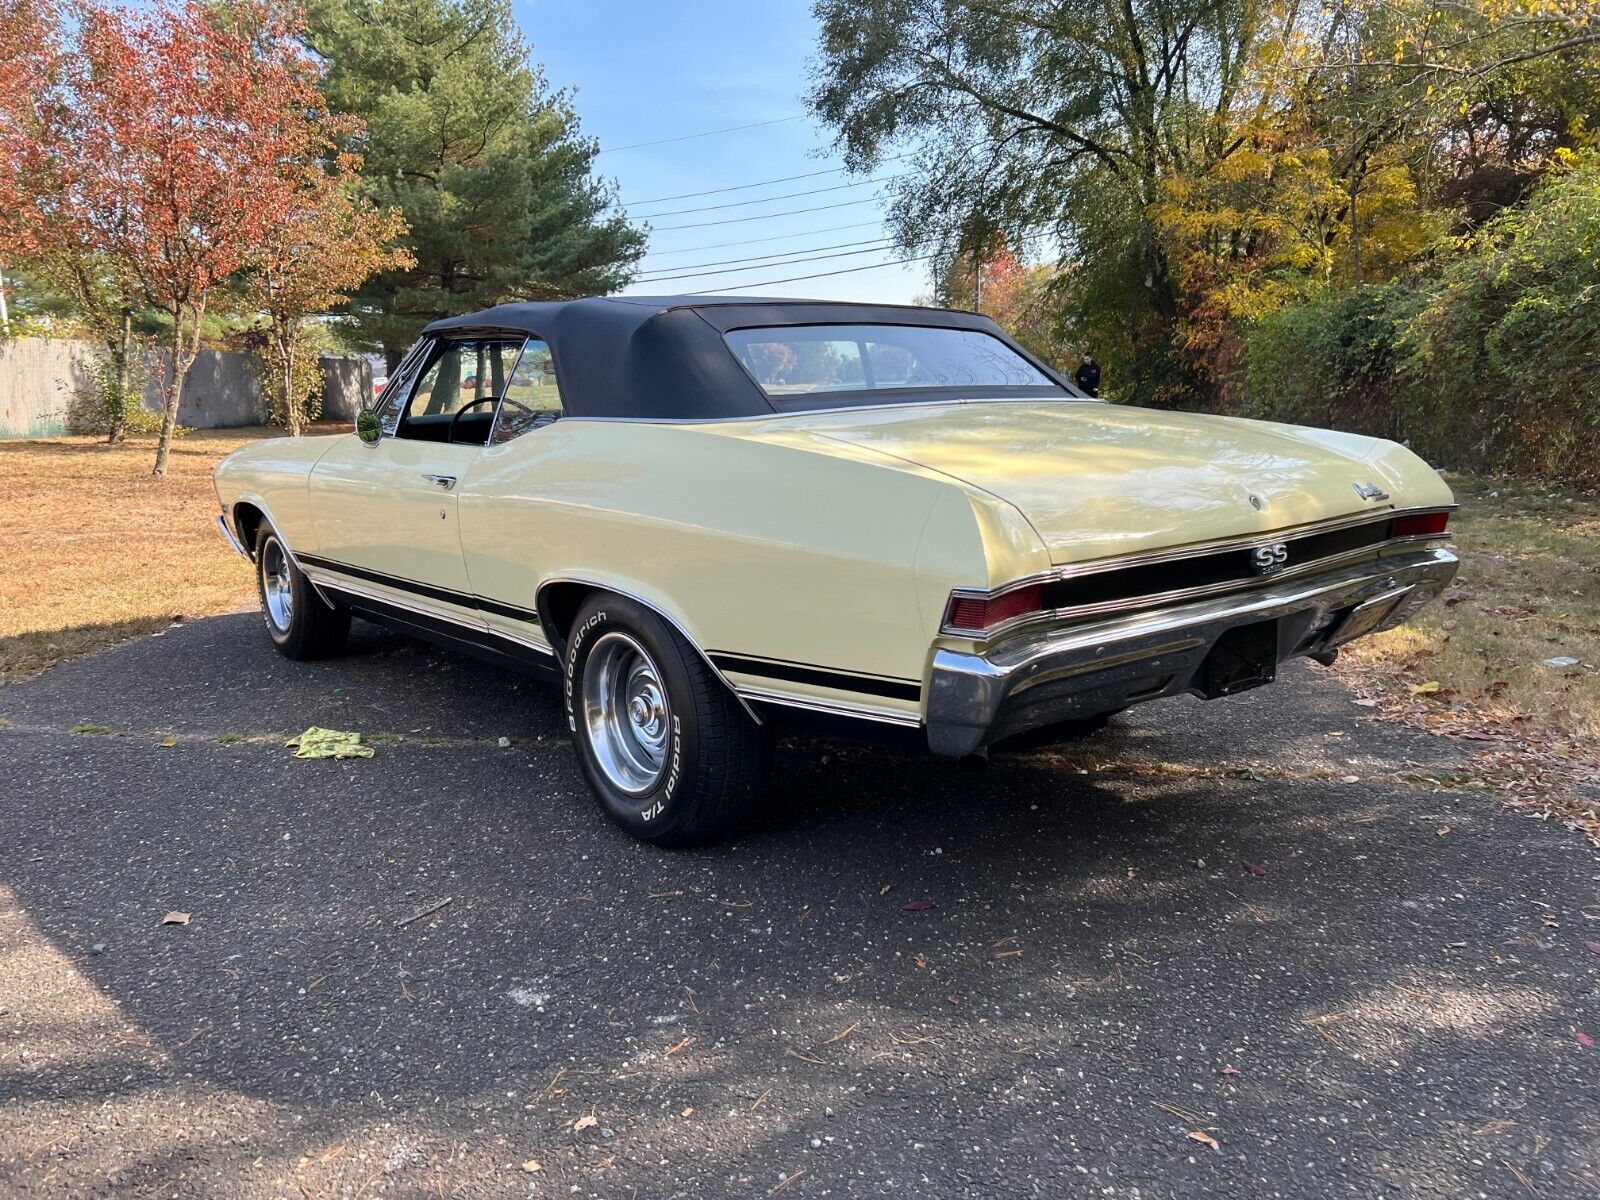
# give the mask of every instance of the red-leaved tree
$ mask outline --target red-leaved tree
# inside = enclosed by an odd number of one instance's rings
[[[342,153],[326,164],[308,161],[302,165],[289,212],[254,246],[245,265],[245,297],[265,318],[262,356],[268,369],[266,381],[272,418],[297,437],[314,413],[308,408],[307,395],[320,392],[321,377],[315,354],[305,346],[306,317],[339,305],[374,272],[415,265],[409,252],[392,246],[407,230],[399,211],[380,211],[357,192],[359,157]]]
[[[202,324],[213,289],[243,267],[252,249],[293,211],[304,163],[333,154],[331,119],[316,86],[316,69],[299,44],[295,10],[274,0],[233,0],[227,5],[163,2],[142,10],[116,9],[85,0],[79,11],[78,47],[65,72],[71,108],[67,130],[65,215],[78,224],[82,238],[129,267],[149,303],[168,315],[171,365],[153,474],[164,475],[185,378],[199,350]]]
[[[54,0],[7,0],[0,4],[0,268],[21,256],[37,252],[44,211],[41,194],[52,186],[50,125],[60,98],[57,89],[60,72],[59,13]],[[0,280],[0,315],[5,313],[4,283]]]

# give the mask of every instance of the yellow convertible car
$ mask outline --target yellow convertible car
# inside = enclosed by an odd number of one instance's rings
[[[1218,698],[1271,681],[1280,662],[1299,655],[1330,663],[1340,644],[1399,623],[1446,587],[1458,567],[1446,531],[1453,495],[1434,470],[1402,446],[1368,437],[1237,419],[1130,408],[1089,399],[980,315],[935,309],[783,300],[631,297],[506,305],[430,325],[350,436],[259,441],[229,456],[216,471],[223,534],[255,564],[267,634],[292,659],[336,654],[355,615],[557,677],[581,768],[607,814],[636,836],[664,845],[693,845],[726,833],[757,803],[773,727],[799,722],[918,744],[939,755],[969,757],[1004,739],[1065,737],[1136,703],[1184,693]]]

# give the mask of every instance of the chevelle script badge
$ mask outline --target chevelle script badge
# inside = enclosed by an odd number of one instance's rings
[[[1365,500],[1376,502],[1387,500],[1391,497],[1373,482],[1369,481],[1364,484],[1360,483],[1352,483],[1353,489],[1358,496]]]

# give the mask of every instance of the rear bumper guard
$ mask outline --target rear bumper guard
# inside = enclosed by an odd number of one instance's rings
[[[1000,738],[1070,720],[1092,717],[1150,699],[1186,693],[1207,694],[1205,664],[1219,637],[1242,626],[1276,621],[1277,661],[1328,651],[1348,640],[1398,625],[1444,590],[1456,573],[1460,560],[1448,549],[1436,548],[1392,555],[1328,573],[1299,578],[1241,593],[1084,624],[1027,633],[977,653],[938,649],[932,665],[926,720],[929,749],[938,755],[965,756]]]

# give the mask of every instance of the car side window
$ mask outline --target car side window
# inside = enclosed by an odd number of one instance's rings
[[[547,425],[561,417],[564,411],[552,353],[547,343],[538,339],[530,339],[523,347],[522,355],[509,380],[492,437],[493,444],[502,444],[530,431]]]
[[[517,338],[473,338],[439,341],[411,389],[394,437],[478,445],[487,443],[501,396],[507,392],[523,342]]]

